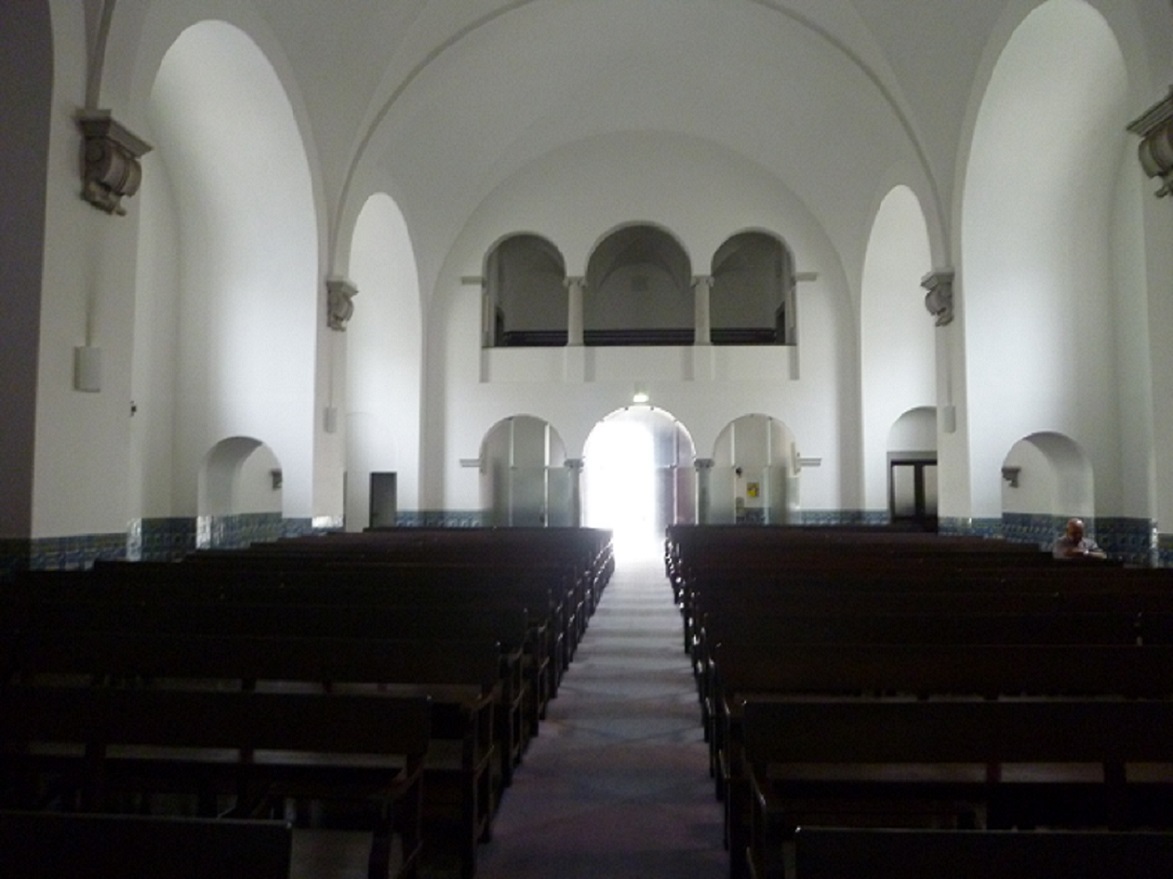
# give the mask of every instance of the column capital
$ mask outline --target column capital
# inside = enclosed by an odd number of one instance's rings
[[[1140,136],[1141,140],[1138,149],[1138,158],[1147,176],[1159,178],[1164,184],[1155,194],[1160,197],[1173,195],[1173,85],[1168,95],[1127,126],[1127,130]]]
[[[582,276],[567,276],[562,283],[568,289],[575,287],[582,289],[586,288],[585,278]]]
[[[584,463],[584,459],[580,458],[568,458],[564,460],[564,467],[569,470],[578,472],[583,470]]]
[[[695,287],[703,286],[711,289],[715,280],[712,275],[694,275],[692,278],[692,286]]]
[[[714,458],[696,458],[694,461],[694,467],[697,471],[708,470],[713,468],[715,464]]]

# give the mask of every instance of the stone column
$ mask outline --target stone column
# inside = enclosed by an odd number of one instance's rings
[[[568,308],[567,323],[568,333],[567,344],[571,346],[582,346],[584,342],[583,299],[585,287],[584,277],[567,277],[564,283],[568,291]]]
[[[698,524],[708,524],[711,502],[711,488],[710,479],[711,471],[714,465],[714,460],[710,458],[697,458],[694,462],[697,478],[696,484],[697,488],[696,511]]]
[[[694,319],[695,332],[694,345],[710,345],[711,341],[710,294],[713,283],[712,276],[702,276],[693,277],[694,302],[695,304]]]

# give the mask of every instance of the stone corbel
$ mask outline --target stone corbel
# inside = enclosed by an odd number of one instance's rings
[[[327,292],[327,320],[329,328],[336,331],[344,332],[354,310],[353,299],[358,293],[356,286],[351,282],[344,279],[335,278],[326,280]]]
[[[121,205],[122,198],[133,196],[140,186],[142,175],[139,159],[153,148],[112,118],[109,110],[93,110],[80,113],[76,119],[83,136],[81,154],[82,198],[98,208],[110,214],[125,215],[127,210]]]
[[[1158,178],[1164,183],[1155,194],[1159,197],[1173,195],[1173,86],[1169,95],[1127,126],[1129,131],[1142,137],[1138,150],[1138,157],[1146,176]]]
[[[921,286],[928,291],[924,300],[926,308],[931,315],[935,317],[935,326],[943,326],[949,324],[953,318],[953,294],[952,285],[955,273],[951,269],[933,270],[921,279]]]

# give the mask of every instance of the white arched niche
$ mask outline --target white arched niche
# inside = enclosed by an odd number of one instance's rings
[[[887,193],[876,214],[867,246],[861,289],[860,347],[862,439],[865,509],[874,511],[888,509],[890,494],[888,460],[885,453],[894,450],[890,433],[898,421],[913,408],[935,405],[935,352],[934,321],[923,306],[924,294],[919,282],[931,268],[931,256],[924,214],[914,193],[907,186],[897,186]],[[916,448],[936,448],[935,436],[929,446],[919,439]],[[897,452],[913,447],[899,446]]]
[[[368,199],[359,215],[352,240],[351,278],[357,289],[354,313],[346,330],[347,470],[346,529],[358,531],[370,524],[372,473],[377,484],[383,478],[376,474],[394,473],[396,509],[417,510],[419,491],[422,358],[422,330],[418,277],[410,236],[402,213],[389,195],[379,193]]]
[[[286,516],[312,517],[316,393],[315,376],[320,293],[319,244],[313,186],[306,152],[289,98],[271,63],[248,34],[225,22],[209,20],[185,29],[164,56],[150,93],[149,114],[154,151],[151,172],[167,178],[145,189],[141,227],[139,288],[137,292],[133,395],[149,421],[140,440],[151,466],[140,475],[148,492],[170,489],[171,497],[145,503],[186,513],[195,509],[197,477],[206,450],[225,436],[263,436],[282,453]]]
[[[1121,46],[1101,14],[1084,0],[1048,0],[1028,12],[1001,51],[987,85],[974,124],[962,193],[961,232],[962,297],[972,517],[995,519],[1003,506],[998,472],[1008,447],[1041,428],[1078,437],[1094,460],[1105,462],[1104,483],[1112,496],[1118,495],[1121,436],[1118,404],[1131,399],[1127,352],[1142,336],[1117,335],[1115,327],[1134,319],[1116,307],[1128,294],[1115,275],[1117,230],[1130,227],[1139,207],[1138,196],[1120,198],[1120,169],[1136,156],[1125,127],[1132,113]],[[1022,379],[1007,381],[1007,368]]]

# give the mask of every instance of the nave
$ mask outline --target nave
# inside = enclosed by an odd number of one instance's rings
[[[720,879],[728,875],[728,858],[722,843],[722,807],[713,795],[693,676],[680,642],[680,617],[665,577],[662,558],[617,556],[617,567],[543,723],[500,807],[491,841],[481,849],[477,879],[598,879]]]

